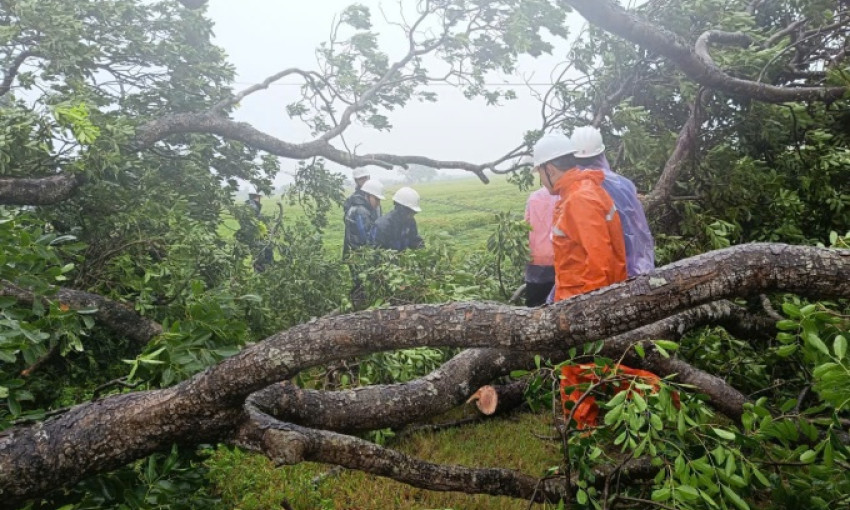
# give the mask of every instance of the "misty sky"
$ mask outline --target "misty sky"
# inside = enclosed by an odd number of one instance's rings
[[[525,85],[513,86],[520,98],[496,107],[487,106],[482,99],[466,100],[458,90],[445,86],[431,88],[440,96],[437,103],[412,103],[388,115],[393,128],[390,132],[367,130],[354,125],[345,132],[349,148],[359,144],[358,153],[379,152],[422,155],[440,159],[462,160],[479,163],[495,159],[521,142],[523,132],[540,126],[540,107]],[[227,52],[238,73],[236,89],[240,90],[288,67],[316,68],[314,51],[320,42],[327,41],[334,16],[355,0],[314,0],[310,2],[293,2],[270,0],[209,0],[208,14],[215,23],[215,42]],[[302,142],[309,140],[309,131],[296,120],[290,120],[284,107],[297,97],[298,87],[296,78],[284,78],[281,82],[248,97],[235,114],[237,120],[249,122],[261,130],[288,141]],[[385,23],[378,8],[382,6],[389,17],[397,16],[399,5],[397,0],[359,0],[371,9],[374,29],[381,33],[381,46],[392,55],[404,49],[404,41],[397,38],[402,31]],[[551,71],[565,53],[566,43],[560,42],[554,56],[537,59],[523,59],[517,76],[494,77],[491,81],[498,83],[505,81],[521,83],[523,76],[537,82],[549,82]],[[294,168],[295,162],[284,162],[284,170]],[[578,27],[584,20],[574,17],[571,21]],[[407,9],[416,0],[402,0]],[[335,146],[343,148],[337,139]]]

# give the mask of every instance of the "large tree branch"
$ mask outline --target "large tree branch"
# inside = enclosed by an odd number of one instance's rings
[[[275,420],[255,410],[251,415],[252,419],[243,425],[236,440],[236,444],[249,449],[262,452],[278,464],[294,464],[306,461],[322,462],[354,469],[389,478],[414,486],[439,491],[452,491],[516,497],[538,501],[557,501],[561,492],[558,488],[564,485],[553,479],[540,480],[512,470],[493,468],[471,468],[455,465],[451,466],[430,463],[362,439],[333,432],[307,428]]]
[[[52,176],[36,178],[10,177],[0,178],[0,205],[52,205],[68,199],[85,180],[83,174],[60,173]]]
[[[823,101],[830,102],[840,99],[847,91],[847,87],[781,87],[732,77],[716,66],[706,51],[693,49],[678,35],[660,26],[655,25],[627,11],[610,0],[560,0],[561,5],[574,7],[583,17],[595,25],[623,38],[662,55],[674,62],[686,75],[701,85],[730,94],[773,103],[793,101]],[[743,42],[743,38],[726,33],[722,35],[716,33],[705,38],[732,40],[738,43]]]
[[[21,52],[14,58],[5,71],[2,83],[0,83],[0,98],[10,91],[13,82],[18,73],[20,67],[29,57],[37,55],[33,50],[25,50]]]
[[[375,165],[390,169],[394,166],[406,166],[412,164],[419,164],[435,168],[464,170],[472,172],[484,182],[490,182],[483,171],[494,167],[506,158],[478,165],[460,161],[444,161],[418,156],[379,154],[358,155],[337,149],[327,142],[321,140],[300,144],[289,143],[267,134],[246,123],[237,122],[221,116],[208,113],[192,113],[188,114],[177,114],[152,121],[140,127],[137,131],[135,148],[139,150],[149,148],[159,141],[173,135],[193,133],[207,133],[217,135],[227,139],[240,141],[256,148],[281,157],[302,160],[320,157],[347,167],[353,168],[370,165]]]
[[[668,202],[673,191],[676,180],[688,157],[696,150],[701,122],[702,103],[706,90],[701,88],[694,99],[689,116],[678,135],[675,148],[665,164],[664,168],[651,192],[643,202],[646,214],[650,215],[657,207]]]
[[[693,307],[732,296],[746,296],[775,291],[789,292],[820,299],[850,297],[850,251],[771,244],[753,244],[733,247],[677,262],[644,275],[539,310],[481,303],[456,303],[441,305],[411,305],[319,319],[276,334],[184,382],[168,389],[115,396],[73,408],[64,414],[35,425],[10,429],[0,439],[0,486],[7,506],[163,449],[175,442],[203,442],[220,440],[237,421],[245,398],[259,389],[293,376],[303,369],[341,359],[386,350],[423,346],[488,347],[537,352],[566,349],[586,342],[617,335]]]
[[[515,352],[496,349],[469,349],[462,352],[425,377],[401,384],[366,386],[342,391],[323,391],[302,389],[290,383],[272,385],[252,395],[252,400],[275,418],[307,427],[346,432],[400,427],[447,411],[464,402],[475,389],[518,368],[530,368],[534,362],[534,354],[530,352]]]
[[[459,354],[428,375],[406,383],[368,386],[338,391],[326,391],[302,389],[288,382],[269,386],[251,396],[253,401],[276,419],[308,427],[344,432],[353,432],[386,428],[397,428],[447,411],[463,403],[475,389],[515,370],[534,368],[534,353],[496,349],[468,349]],[[742,307],[724,300],[699,306],[646,326],[605,340],[602,354],[613,359],[621,359],[625,354],[628,364],[665,376],[678,373],[678,382],[693,385],[709,396],[713,405],[733,419],[739,419],[746,398],[722,380],[697,369],[678,359],[661,357],[650,347],[646,347],[647,357],[639,358],[632,349],[636,343],[654,339],[676,340],[692,329],[709,324],[719,324],[743,338],[776,334],[772,320],[752,314]],[[567,350],[541,353],[546,358],[557,361],[568,358]]]

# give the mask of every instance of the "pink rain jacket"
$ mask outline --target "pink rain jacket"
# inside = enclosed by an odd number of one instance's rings
[[[554,254],[551,234],[555,205],[559,199],[558,195],[551,195],[545,187],[542,187],[529,196],[525,211],[525,220],[530,224],[529,243],[532,265],[545,266],[554,266]]]

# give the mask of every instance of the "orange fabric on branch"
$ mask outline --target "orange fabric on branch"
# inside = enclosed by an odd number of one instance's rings
[[[594,384],[600,382],[600,377],[594,370],[598,366],[591,364],[561,366],[560,390],[565,420],[569,418],[571,410],[566,407],[567,401],[575,404],[572,416],[579,430],[597,426],[599,410],[595,397],[589,395],[579,402],[586,390],[582,390],[577,387],[585,383]],[[603,367],[603,373],[622,374],[652,386],[653,391],[658,391],[660,378],[655,373],[618,364],[613,367],[607,366]],[[627,390],[630,386],[630,380],[621,380],[613,383],[613,389],[617,392]],[[672,398],[675,406],[679,408],[679,397],[677,392],[673,392]],[[568,396],[566,392],[568,388],[576,388]]]

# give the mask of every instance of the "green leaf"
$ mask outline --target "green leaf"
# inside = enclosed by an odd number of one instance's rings
[[[702,499],[706,502],[713,508],[719,508],[719,506],[716,502],[707,492],[703,490],[699,490],[699,494]]]
[[[675,487],[675,491],[687,501],[691,501],[695,500],[699,498],[699,493],[696,488],[692,487],[688,485],[680,485]]]
[[[719,437],[726,440],[735,440],[736,434],[730,431],[725,430],[716,428],[711,428],[712,431]]]
[[[676,351],[679,347],[678,343],[667,340],[654,340],[654,344],[668,351]]]
[[[770,481],[768,479],[758,468],[754,467],[753,466],[752,470],[755,477],[760,483],[766,487],[770,487],[771,485]]]
[[[820,351],[824,354],[829,355],[829,350],[823,341],[819,337],[817,334],[811,332],[805,336],[806,343]]]
[[[661,502],[669,500],[671,495],[671,490],[668,488],[658,489],[653,491],[651,495],[652,501]]]
[[[801,462],[806,463],[810,463],[814,461],[817,455],[817,454],[814,450],[808,449],[801,454],[799,458]]]
[[[628,390],[624,390],[617,393],[608,403],[608,407],[611,408],[618,406],[624,402],[629,392]]]
[[[642,344],[638,343],[636,344],[635,344],[634,348],[636,352],[639,356],[641,359],[645,358],[645,350]]]
[[[839,360],[845,357],[847,350],[847,342],[846,338],[842,335],[837,335],[834,341],[833,346],[833,350],[836,356]]]
[[[790,345],[785,345],[780,347],[776,350],[776,354],[781,357],[787,357],[791,355],[798,350],[798,344],[792,344]]]
[[[588,497],[586,491],[582,489],[578,489],[576,493],[576,501],[581,505],[583,505],[587,503]]]
[[[729,487],[725,485],[721,485],[721,488],[725,496],[737,507],[741,510],[750,510],[749,505]]]
[[[623,402],[610,410],[605,414],[604,423],[609,426],[613,425],[620,420],[623,413],[624,406]]]
[[[834,462],[834,453],[832,445],[829,439],[827,439],[823,452],[823,461],[825,466],[832,469]]]
[[[633,391],[632,394],[634,403],[636,407],[639,412],[644,412],[647,408],[647,404],[645,400],[638,391]]]
[[[786,320],[779,320],[776,324],[777,329],[784,331],[796,330],[799,326],[797,322],[792,320],[784,319]]]

